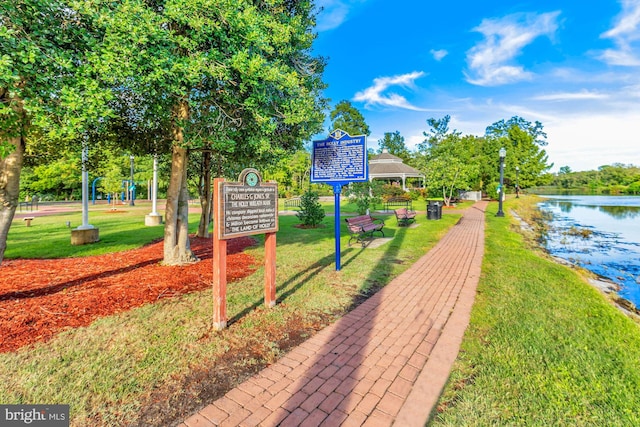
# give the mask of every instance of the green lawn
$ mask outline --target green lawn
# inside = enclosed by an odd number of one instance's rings
[[[154,411],[184,416],[208,401],[207,387],[228,386],[243,380],[245,375],[275,360],[292,344],[335,320],[364,295],[386,284],[425,253],[458,221],[460,214],[450,213],[440,221],[427,221],[425,215],[419,216],[417,228],[398,228],[394,217],[381,215],[388,219],[384,234],[394,239],[375,249],[347,245],[348,236],[343,226],[341,242],[342,250],[342,270],[335,271],[333,217],[326,218],[321,229],[298,229],[296,216],[281,216],[277,240],[277,306],[271,310],[263,307],[264,248],[260,244],[245,251],[256,258],[257,271],[247,278],[228,284],[228,304],[229,328],[219,333],[212,330],[212,291],[208,290],[170,299],[97,320],[89,326],[65,331],[50,341],[0,356],[0,403],[31,403],[46,402],[71,404],[72,425],[87,426],[138,424],[167,425],[172,418],[153,418]],[[130,213],[113,214],[90,212],[90,223],[100,227],[101,243],[71,248],[66,220],[79,220],[78,213],[37,218],[29,229],[20,223],[13,228],[8,243],[12,256],[76,256],[114,249],[107,242],[131,236],[139,245],[162,235],[162,227],[144,227],[144,217],[149,208],[126,209]],[[189,221],[197,224],[197,213]]]
[[[262,308],[264,250],[261,245],[246,250],[257,259],[258,269],[254,275],[228,285],[229,328],[217,334],[211,328],[211,290],[207,290],[153,304],[99,320],[87,327],[66,331],[49,342],[0,356],[0,403],[70,402],[73,425],[159,424],[151,414],[163,407],[178,407],[180,402],[206,403],[206,394],[200,388],[204,384],[230,385],[243,379],[242,374],[260,368],[283,354],[288,346],[341,316],[360,296],[386,284],[430,248],[460,218],[458,213],[446,213],[441,221],[428,221],[420,214],[418,228],[397,228],[393,217],[386,214],[388,235],[395,239],[376,249],[348,248],[346,230],[342,232],[342,270],[336,273],[334,262],[333,218],[327,217],[322,228],[305,230],[295,228],[296,216],[281,217],[277,254],[278,305],[273,309]],[[528,198],[506,201],[506,218],[495,218],[496,203],[487,210],[486,251],[478,293],[460,355],[430,425],[640,425],[640,327],[622,314],[576,272],[553,262],[524,239],[509,212],[515,208],[526,218]],[[66,220],[79,221],[79,213],[37,218],[29,229],[19,222],[10,232],[8,254],[14,256],[78,256],[139,245],[162,236],[162,227],[143,227],[146,208],[114,216],[91,211],[90,222],[100,227],[101,243],[71,248]],[[189,219],[195,229],[197,213]]]
[[[465,335],[460,354],[445,392],[438,405],[441,410],[430,424],[434,426],[489,425],[533,425],[640,426],[640,326],[620,312],[574,270],[557,264],[540,252],[529,249],[508,211],[513,208],[529,211],[522,198],[517,205],[515,199],[506,203],[507,218],[496,218],[490,208],[487,212],[486,248],[482,275],[471,319],[471,324]]]
[[[76,228],[82,224],[81,205],[72,205],[78,211],[70,212],[63,212],[48,216],[39,216],[34,219],[30,227],[26,227],[23,220],[18,218],[14,219],[8,235],[5,258],[58,258],[96,255],[136,248],[142,245],[163,237],[164,230],[162,226],[148,227],[144,225],[145,215],[151,211],[149,203],[137,203],[137,206],[118,205],[116,210],[112,210],[105,204],[90,205],[89,214],[89,224],[99,228],[99,242],[87,245],[71,246],[71,229]],[[196,232],[199,214],[190,214],[190,232]]]

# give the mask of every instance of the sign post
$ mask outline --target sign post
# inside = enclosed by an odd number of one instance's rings
[[[342,187],[352,182],[368,182],[368,166],[365,135],[351,136],[347,133],[338,129],[330,133],[327,139],[313,142],[311,173],[311,183],[325,183],[333,186],[334,194],[335,235],[336,265],[336,271],[340,270],[341,266],[340,231],[340,196]]]
[[[243,170],[237,182],[226,182],[220,178],[214,179],[213,197],[214,205],[213,258],[213,327],[217,330],[221,330],[227,327],[226,298],[226,239],[265,233],[265,305],[272,308],[276,302],[276,233],[278,229],[278,192],[276,183],[263,183],[260,173],[256,169],[249,168]]]

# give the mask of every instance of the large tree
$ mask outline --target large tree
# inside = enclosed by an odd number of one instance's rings
[[[352,136],[363,135],[369,136],[371,132],[369,127],[360,111],[356,108],[347,100],[341,100],[330,113],[330,118],[332,122],[332,130],[340,129]]]
[[[411,158],[411,154],[406,146],[404,137],[403,137],[398,130],[394,132],[386,132],[383,138],[378,141],[379,150],[377,151],[380,153],[386,149],[388,153],[398,157],[402,159],[406,164]]]
[[[171,141],[172,165],[167,196],[164,253],[165,264],[179,264],[196,260],[189,247],[187,172],[189,150],[212,150],[236,165],[256,166],[264,162],[272,162],[285,153],[301,146],[302,141],[319,130],[324,102],[320,96],[323,62],[310,55],[313,36],[312,3],[305,1],[274,0],[267,2],[212,0],[173,0],[150,2],[127,0],[118,4],[102,18],[107,30],[102,58],[108,72],[102,77],[114,87],[127,87],[146,104],[139,112],[154,120],[139,120],[164,131]]]
[[[475,136],[471,135],[463,135],[455,130],[449,131],[450,116],[446,116],[439,120],[431,118],[426,121],[430,126],[429,132],[423,132],[425,139],[418,147],[418,155],[416,160],[419,167],[426,175],[426,186],[431,192],[441,195],[446,205],[449,205],[451,200],[456,194],[457,190],[469,190],[478,186],[478,171],[479,155],[483,141]]]
[[[7,234],[12,221],[18,201],[20,175],[25,156],[34,140],[60,144],[88,142],[108,113],[106,106],[108,95],[92,78],[94,71],[89,57],[103,36],[96,32],[92,20],[77,11],[73,1],[53,0],[18,0],[0,2],[0,262],[4,255]]]
[[[502,120],[487,127],[485,135],[484,156],[483,164],[487,166],[483,171],[485,184],[491,181],[495,182],[499,169],[499,148],[504,147],[507,151],[504,173],[505,182],[511,185],[515,185],[516,166],[518,169],[518,181],[520,188],[526,188],[530,186],[543,184],[547,181],[545,174],[554,164],[548,164],[548,156],[543,147],[547,145],[546,134],[543,130],[543,125],[539,122],[532,123],[518,116],[515,116],[506,121]]]

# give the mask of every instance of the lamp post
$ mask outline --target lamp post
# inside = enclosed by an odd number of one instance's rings
[[[520,191],[519,184],[519,168],[517,165],[515,169],[516,171],[516,198],[519,198],[519,189]]]
[[[503,189],[504,171],[504,162],[506,154],[506,150],[503,146],[499,151],[500,161],[500,177],[499,206],[498,211],[495,215],[499,217],[504,217],[503,207],[504,187]]]
[[[131,182],[129,189],[130,193],[130,206],[134,206],[134,190],[135,186],[134,181],[134,156],[130,154],[130,168],[131,178],[130,182]]]

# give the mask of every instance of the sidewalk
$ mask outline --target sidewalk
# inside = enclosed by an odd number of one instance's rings
[[[213,426],[411,426],[424,426],[439,397],[458,352],[462,336],[467,326],[480,274],[484,247],[484,213],[487,203],[481,200],[465,211],[463,217],[437,245],[406,271],[362,304],[335,323],[292,350],[278,361],[182,422],[180,427]]]

